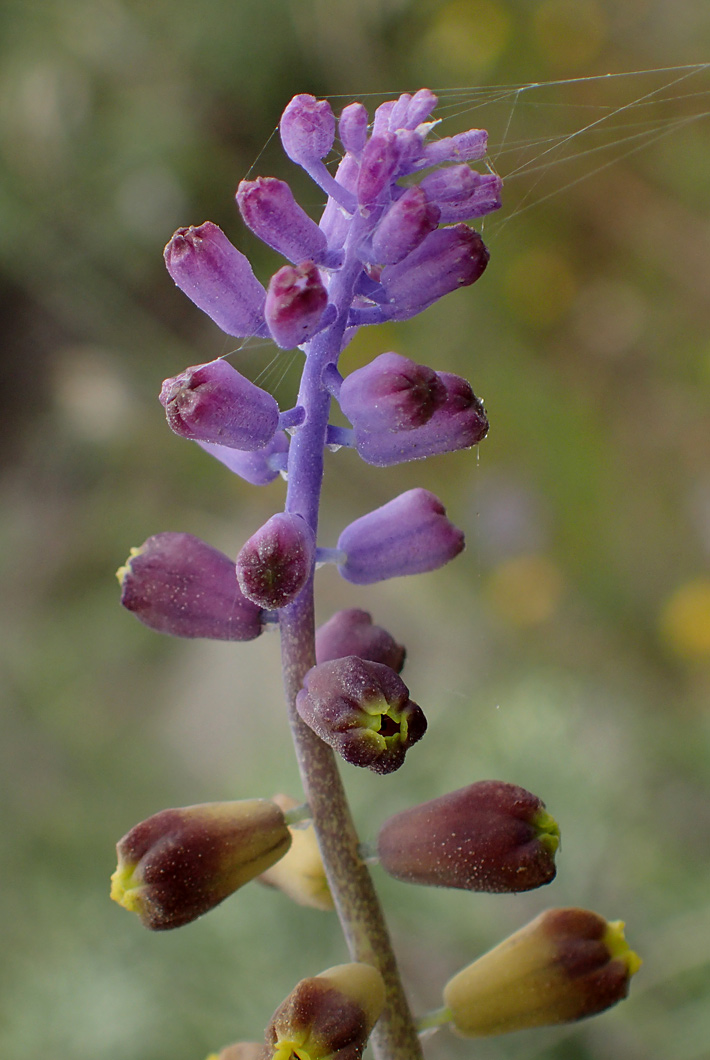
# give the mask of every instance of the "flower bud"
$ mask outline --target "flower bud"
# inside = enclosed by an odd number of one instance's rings
[[[116,572],[122,589],[121,603],[141,621],[155,631],[181,637],[244,641],[253,639],[261,633],[263,626],[262,609],[242,595],[237,584],[234,563],[229,557],[190,534],[166,532],[152,536],[141,546],[132,550],[126,565]]]
[[[286,467],[286,457],[289,447],[289,440],[284,431],[278,430],[266,447],[256,451],[248,452],[206,442],[198,442],[201,448],[219,461],[231,471],[253,485],[259,486],[268,484],[277,478],[282,467]]]
[[[329,103],[324,100],[319,101],[309,94],[296,95],[289,103],[282,114],[279,127],[282,144],[287,155],[293,161],[307,169],[315,162],[325,157],[332,148],[335,135],[335,119]]]
[[[343,412],[357,430],[370,432],[385,431],[408,431],[420,427],[429,421],[437,408],[443,404],[447,395],[446,387],[434,370],[393,352],[380,355],[367,365],[349,374],[343,381],[337,398]]]
[[[212,1053],[205,1060],[262,1060],[264,1044],[260,1042],[236,1042],[221,1049],[219,1053]]]
[[[272,1017],[266,1029],[263,1060],[290,1060],[294,1057],[304,1060],[360,1060],[368,1038],[385,1004],[385,989],[381,974],[368,964],[353,963],[333,967],[314,977],[301,980]]]
[[[396,137],[390,133],[378,134],[374,133],[367,142],[363,150],[357,185],[358,204],[366,207],[385,203],[390,193],[390,188],[396,174],[399,155]]]
[[[347,152],[358,154],[363,148],[367,140],[367,132],[369,120],[366,108],[360,102],[354,102],[343,109],[340,115],[338,126],[339,137],[343,146]]]
[[[598,914],[577,908],[560,908],[548,910],[451,979],[444,988],[444,1003],[450,1011],[454,1028],[462,1035],[473,1037],[500,1034],[533,1027],[572,1022],[605,1010],[627,996],[630,977],[640,968],[641,961],[625,941],[622,921],[608,922]]]
[[[487,434],[489,425],[483,402],[475,396],[469,383],[461,377],[442,372],[436,377],[443,390],[443,398],[425,424],[410,430],[368,430],[355,425],[355,445],[361,458],[371,465],[382,467],[472,447],[480,442]]]
[[[522,892],[551,882],[555,875],[554,855],[559,844],[559,828],[540,799],[519,786],[496,781],[481,781],[394,815],[383,824],[378,837],[378,853],[381,865],[391,876],[407,882],[487,892]]]
[[[337,547],[346,554],[346,559],[337,566],[341,574],[347,580],[356,584],[369,584],[392,577],[422,573],[437,569],[457,556],[464,548],[464,535],[446,517],[445,508],[434,494],[424,489],[416,488],[402,494],[347,526],[340,536]]]
[[[295,264],[309,258],[320,263],[327,257],[327,238],[316,222],[309,217],[296,201],[288,184],[273,177],[257,177],[254,181],[242,180],[235,195],[242,218],[248,226],[261,240]]]
[[[210,803],[162,811],[136,826],[117,843],[118,866],[112,877],[111,898],[128,910],[137,913],[145,926],[153,930],[167,930],[187,924],[216,906],[240,887],[265,871],[287,852],[291,843],[291,836],[280,808],[268,800],[256,799],[233,802]]]
[[[374,260],[381,265],[396,264],[402,260],[419,245],[430,232],[437,228],[441,212],[437,205],[429,201],[423,190],[417,186],[411,186],[390,206],[375,230],[372,241]]]
[[[334,910],[334,904],[327,880],[313,824],[290,826],[292,842],[290,849],[278,862],[259,877],[259,882],[277,888],[298,904],[325,911]],[[275,795],[272,800],[285,812],[298,806],[297,800],[284,795]]]
[[[352,655],[367,660],[384,664],[399,674],[404,664],[406,651],[384,628],[373,625],[371,615],[363,610],[355,609],[348,609],[337,612],[324,624],[317,629],[315,638],[317,663],[322,663]]]
[[[247,258],[233,246],[218,226],[209,221],[199,226],[178,229],[165,248],[164,256],[167,268],[176,285],[227,334],[240,337],[252,336],[260,332],[264,325],[263,312],[265,290],[254,275]]]
[[[487,149],[488,135],[485,130],[473,129],[465,132],[428,143],[424,150],[426,165],[431,166],[449,161],[456,162],[468,162],[478,160],[485,156]]]
[[[421,312],[446,294],[475,282],[482,274],[488,262],[489,254],[479,234],[463,223],[451,227],[439,228],[432,232],[409,254],[396,264],[386,266],[382,271],[381,280],[390,309],[390,320],[405,320]]]
[[[301,591],[313,569],[315,554],[315,537],[310,527],[302,516],[281,511],[269,519],[245,544],[237,556],[236,573],[240,589],[246,598],[261,607],[267,609],[280,608],[291,602]]]
[[[278,428],[279,406],[271,395],[245,378],[224,359],[218,359],[206,364],[191,367],[176,377],[165,380],[160,393],[160,400],[165,409],[169,426],[176,434],[190,439],[218,444],[241,450],[256,450],[266,447]]]
[[[327,305],[327,293],[316,267],[312,261],[305,261],[296,267],[284,266],[273,275],[269,284],[265,305],[265,318],[272,338],[281,348],[292,349],[307,341],[317,332]]]
[[[317,665],[307,672],[296,702],[297,711],[305,723],[348,762],[384,775],[402,766],[407,750],[423,736],[427,726],[425,717],[420,707],[409,699],[409,690],[399,676],[387,665],[349,656]]]

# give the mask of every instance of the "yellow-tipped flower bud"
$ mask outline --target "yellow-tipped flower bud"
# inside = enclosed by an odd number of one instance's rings
[[[275,1012],[266,1030],[263,1060],[291,1060],[294,1056],[301,1060],[359,1060],[371,1031],[381,1013],[385,999],[385,987],[380,973],[371,965],[352,963],[331,968],[316,976],[300,981],[289,996]]]
[[[290,849],[291,837],[282,810],[270,800],[255,799],[232,802],[202,804],[185,808],[164,810],[136,826],[117,843],[118,866],[111,879],[111,898],[128,910],[137,913],[145,926],[156,931],[183,926],[213,908],[239,888],[269,868]]]
[[[599,1013],[626,997],[630,979],[642,963],[625,941],[622,921],[608,922],[598,914],[577,908],[549,909],[452,978],[444,988],[444,1002],[454,1029],[466,1037],[495,1035],[533,1027],[571,1022]]]
[[[278,862],[259,877],[259,881],[280,890],[298,904],[325,911],[333,911],[334,903],[328,884],[313,824],[309,823],[290,828],[292,841],[290,849]],[[298,805],[297,800],[285,795],[275,795],[272,800],[285,812],[292,809]]]

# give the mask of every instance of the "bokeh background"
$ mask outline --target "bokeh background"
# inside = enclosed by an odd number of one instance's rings
[[[178,932],[152,936],[107,898],[114,843],[132,824],[165,806],[299,790],[281,706],[276,636],[246,646],[172,641],[147,631],[119,608],[114,572],[131,547],[158,530],[189,530],[231,553],[282,502],[282,483],[254,490],[168,431],[155,396],[164,377],[232,350],[228,340],[175,289],[162,268],[161,248],[177,226],[213,219],[247,252],[264,280],[280,263],[243,229],[231,196],[247,172],[287,177],[316,216],[320,194],[282,158],[272,132],[290,95],[301,91],[375,104],[393,91],[440,88],[445,133],[479,124],[491,130],[491,163],[506,179],[505,208],[483,226],[493,259],[484,279],[409,323],[361,333],[343,360],[346,371],[387,348],[468,377],[485,400],[493,427],[481,450],[387,470],[366,469],[348,452],[329,457],[322,542],[331,545],[343,523],[415,484],[435,489],[469,539],[464,557],[438,573],[359,590],[322,571],[320,612],[362,605],[409,647],[408,684],[429,715],[430,733],[395,777],[346,775],[364,838],[391,812],[480,778],[497,777],[525,785],[544,798],[564,830],[558,880],[543,892],[513,898],[427,891],[380,879],[398,950],[416,1009],[434,1007],[446,977],[548,905],[580,904],[627,922],[627,935],[646,960],[628,1002],[595,1022],[466,1044],[442,1031],[426,1045],[430,1060],[701,1060],[710,1056],[710,804],[709,800],[710,554],[710,274],[708,72],[683,70],[601,80],[597,74],[701,64],[710,54],[710,7],[705,0],[200,0],[5,0],[0,6],[0,302],[3,370],[0,553],[2,568],[0,762],[2,766],[0,1054],[18,1060],[198,1060],[233,1039],[254,1038],[296,980],[346,958],[336,922],[253,884],[203,920]],[[257,345],[234,354],[231,362],[288,403],[295,392],[298,356]]]

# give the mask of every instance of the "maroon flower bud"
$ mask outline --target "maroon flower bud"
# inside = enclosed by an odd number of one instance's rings
[[[273,516],[245,543],[238,555],[236,565],[237,579],[242,592],[247,599],[265,609],[280,608],[291,602],[303,588],[313,569],[315,554],[315,540],[313,532],[304,518],[299,515],[283,512]]]
[[[446,402],[447,388],[434,370],[393,352],[380,355],[367,365],[351,373],[343,380],[338,397],[342,411],[357,430],[372,432],[383,431],[408,431],[426,424],[439,406]]]
[[[167,268],[176,285],[227,334],[242,337],[257,334],[263,327],[264,289],[256,278],[246,257],[234,247],[221,230],[210,221],[199,226],[178,229],[166,247],[164,254]]]
[[[305,261],[296,267],[284,266],[273,275],[269,284],[265,306],[265,316],[272,338],[281,348],[292,349],[306,342],[317,332],[327,304],[327,293],[316,267],[312,261]]]
[[[300,981],[289,996],[276,1011],[267,1026],[262,1060],[290,1060],[295,1057],[304,1060],[360,1060],[368,1038],[384,1006],[385,989],[381,974],[368,964],[353,963],[330,968],[317,976]]]
[[[457,556],[464,548],[464,535],[446,517],[445,508],[434,494],[420,487],[403,493],[386,504],[349,524],[340,535],[337,548],[346,554],[346,559],[337,565],[341,575],[354,584],[369,584],[392,577],[421,573],[437,569]]]
[[[399,813],[388,819],[381,828],[378,839],[378,852],[381,865],[391,876],[407,882],[487,892],[522,892],[551,882],[555,875],[554,855],[559,844],[559,829],[540,799],[518,786],[496,781],[481,781]]]
[[[243,596],[237,584],[234,563],[229,557],[190,534],[166,532],[152,536],[139,548],[133,549],[127,563],[116,573],[122,588],[121,603],[141,621],[155,631],[181,637],[244,641],[253,639],[261,633],[263,626],[262,609]]]
[[[169,426],[178,435],[194,440],[223,445],[235,449],[252,451],[261,449],[268,445],[277,430],[279,417],[278,404],[271,395],[248,380],[222,358],[208,363],[189,368],[176,377],[165,380],[160,393],[160,400],[165,409]]]
[[[372,240],[374,259],[380,265],[396,264],[417,247],[429,233],[438,226],[441,211],[435,203],[429,202],[424,191],[419,186],[412,186],[407,189],[402,196],[391,205],[376,228]]]
[[[307,672],[296,702],[298,713],[314,732],[351,764],[368,768],[379,774],[391,773],[402,765],[407,750],[423,736],[428,724],[420,707],[409,699],[408,688],[394,670],[383,664],[350,656],[317,665]]]
[[[238,188],[236,198],[243,219],[248,226],[260,239],[294,263],[309,259],[320,262],[326,259],[328,246],[325,234],[297,203],[288,184],[273,177],[257,177],[254,181],[242,180]]]
[[[640,968],[641,962],[625,941],[622,921],[609,922],[593,912],[576,908],[548,910],[451,979],[444,988],[444,1002],[454,1027],[461,1035],[472,1037],[494,1035],[535,1027],[576,1021],[603,1011],[627,996],[630,977]]]
[[[436,377],[444,392],[443,401],[436,407],[427,422],[413,429],[404,431],[390,431],[362,429],[359,425],[355,425],[355,445],[359,454],[364,461],[375,466],[389,466],[399,463],[468,448],[479,443],[487,434],[489,425],[483,402],[475,396],[469,383],[461,377],[442,372]]]
[[[371,614],[355,608],[337,612],[316,631],[316,661],[322,663],[352,655],[388,666],[397,673],[401,671],[405,660],[406,650],[383,628],[373,625]]]
[[[166,930],[187,924],[219,904],[236,890],[272,866],[290,848],[291,836],[282,811],[275,803],[261,799],[234,802],[212,803],[162,811],[136,826],[117,843],[118,866],[112,877],[111,897],[129,911],[136,912],[145,926],[153,930]]]

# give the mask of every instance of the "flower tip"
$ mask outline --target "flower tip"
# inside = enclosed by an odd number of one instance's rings
[[[619,920],[608,923],[603,939],[612,960],[620,960],[626,967],[629,977],[635,975],[644,963],[637,953],[630,948],[624,934],[625,922]]]

